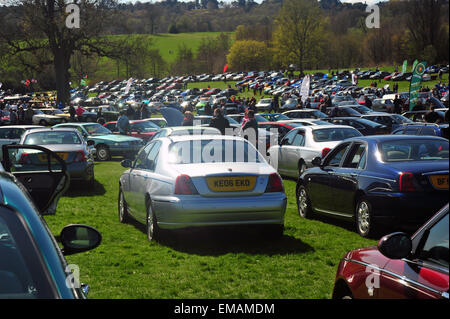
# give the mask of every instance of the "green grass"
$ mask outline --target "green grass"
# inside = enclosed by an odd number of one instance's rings
[[[268,241],[255,232],[247,234],[238,231],[218,232],[213,230],[191,233],[176,233],[163,244],[148,242],[143,227],[136,223],[122,225],[118,220],[117,212],[118,180],[123,170],[118,159],[108,162],[95,162],[96,183],[94,191],[84,190],[81,186],[73,185],[68,192],[60,201],[57,215],[45,217],[52,232],[58,235],[63,226],[70,223],[81,223],[93,226],[103,234],[103,243],[95,250],[66,257],[68,262],[80,266],[81,281],[91,286],[90,298],[144,298],[159,299],[172,298],[176,299],[205,298],[273,298],[277,299],[330,298],[338,263],[348,250],[375,244],[373,240],[364,239],[354,232],[352,225],[332,220],[304,220],[297,215],[295,199],[295,182],[288,180],[284,182],[288,200],[284,236],[278,241]]]

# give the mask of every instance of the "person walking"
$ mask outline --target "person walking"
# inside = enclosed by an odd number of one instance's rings
[[[129,118],[127,117],[126,112],[127,111],[124,110],[120,111],[120,116],[117,121],[116,126],[119,131],[120,134],[124,135],[128,135],[130,128]]]
[[[34,114],[34,111],[31,104],[30,103],[25,111],[25,123],[28,125],[32,125],[33,123],[32,119]]]
[[[193,113],[189,111],[186,111],[184,114],[184,119],[182,123],[182,126],[193,126],[193,122],[194,118]]]
[[[231,127],[228,120],[224,117],[222,110],[220,108],[216,108],[214,111],[214,117],[212,118],[210,123],[209,126],[212,127],[219,129],[221,131],[222,135],[225,135],[226,131],[226,129]]]
[[[248,120],[244,123],[241,129],[242,133],[241,133],[244,138],[248,140],[249,140],[250,137],[250,141],[257,149],[258,147],[258,124],[255,118],[255,113],[253,110],[249,110],[247,113]]]
[[[12,125],[16,125],[18,122],[18,117],[16,111],[12,108],[9,109],[10,115],[10,124]]]

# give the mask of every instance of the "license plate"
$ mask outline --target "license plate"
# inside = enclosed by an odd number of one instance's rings
[[[48,160],[48,155],[44,153],[41,153],[37,155],[39,161],[43,162],[47,162]],[[62,153],[56,153],[62,160],[66,161],[68,156],[68,153],[64,153],[60,152]],[[58,161],[52,155],[51,157],[51,161],[52,163],[56,163]]]
[[[211,191],[220,192],[233,192],[248,191],[252,190],[255,186],[256,182],[256,176],[232,176],[228,177],[210,177],[206,179],[209,187]]]
[[[449,176],[447,175],[433,175],[429,177],[433,186],[437,189],[442,189],[440,190],[448,189],[449,187]]]

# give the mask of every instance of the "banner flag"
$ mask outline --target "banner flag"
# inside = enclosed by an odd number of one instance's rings
[[[407,69],[407,60],[404,60],[402,69],[402,73],[406,73]]]
[[[422,77],[425,72],[427,62],[424,61],[417,64],[413,71],[413,73],[412,78],[410,83],[409,100],[409,109],[411,112],[416,105],[418,100],[419,92],[421,85]]]

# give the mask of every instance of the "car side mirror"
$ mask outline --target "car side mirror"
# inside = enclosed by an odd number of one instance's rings
[[[313,166],[318,167],[320,167],[322,163],[322,159],[320,157],[316,157],[311,161],[313,162],[311,162]]]
[[[87,143],[88,146],[94,146],[95,145],[95,141],[91,140],[88,140]]]
[[[409,236],[405,233],[400,232],[396,232],[385,236],[380,239],[378,243],[378,250],[385,256],[391,259],[400,259],[408,257],[411,253],[412,247],[412,242]]]
[[[121,166],[125,168],[130,168],[132,167],[132,163],[131,160],[127,159],[121,161]]]
[[[72,224],[64,227],[60,234],[59,239],[63,247],[62,251],[64,255],[69,255],[82,252],[88,251],[93,249],[100,245],[102,237],[99,231],[92,227],[86,225]]]

